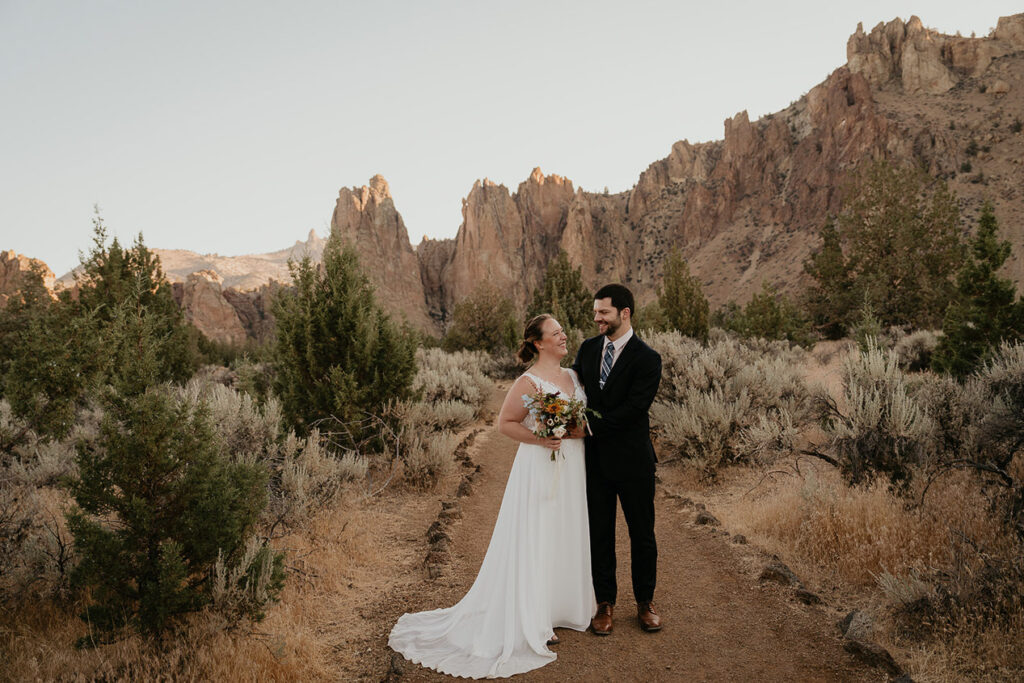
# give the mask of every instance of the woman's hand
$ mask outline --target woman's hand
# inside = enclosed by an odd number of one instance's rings
[[[537,437],[541,440],[538,445],[545,447],[553,451],[559,450],[562,440],[558,438],[545,438]]]
[[[585,428],[586,427],[577,425],[572,428],[568,433],[565,438],[572,439],[580,439],[586,437]]]

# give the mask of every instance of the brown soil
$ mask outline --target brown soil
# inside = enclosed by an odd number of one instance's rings
[[[677,493],[660,484],[658,496],[659,585],[655,602],[666,626],[660,633],[643,633],[636,623],[634,606],[629,602],[628,537],[620,514],[618,538],[620,598],[614,632],[607,638],[561,629],[557,661],[520,678],[541,681],[589,679],[597,680],[808,681],[885,680],[883,673],[860,666],[843,649],[836,627],[837,611],[826,606],[807,606],[794,599],[791,588],[758,584],[757,576],[770,559],[753,547],[732,542],[727,532],[693,524],[695,510]],[[390,522],[378,529],[381,548],[402,549],[389,569],[394,573],[378,585],[382,590],[366,592],[351,618],[360,625],[359,635],[338,644],[339,664],[345,678],[427,681],[450,678],[408,662],[387,647],[387,635],[401,613],[448,606],[457,601],[472,584],[488,544],[515,451],[515,443],[491,429],[481,433],[468,453],[481,468],[469,496],[457,499],[463,517],[447,530],[452,538],[452,560],[440,578],[429,579],[421,561],[428,551],[425,533],[441,506],[439,501],[426,506],[414,496],[392,501]],[[503,395],[499,388],[492,399],[495,408]]]

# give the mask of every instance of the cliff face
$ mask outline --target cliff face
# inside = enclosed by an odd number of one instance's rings
[[[358,188],[341,188],[330,224],[332,236],[355,245],[360,255],[363,268],[377,286],[380,302],[390,310],[403,313],[414,326],[427,329],[431,324],[426,312],[426,299],[420,273],[420,265],[410,243],[405,225],[395,206],[385,179],[379,175],[372,177],[369,185]]]
[[[55,282],[54,274],[42,261],[18,254],[13,251],[0,251],[0,309],[6,306],[8,299],[20,289],[23,278],[30,270],[33,264],[40,266],[43,270],[44,283],[51,291]]]
[[[1006,272],[1020,283],[1024,277],[1024,132],[1024,14],[1001,18],[990,37],[947,36],[925,28],[917,17],[880,24],[866,33],[860,25],[847,43],[848,63],[782,111],[751,121],[744,111],[725,121],[723,140],[705,143],[675,142],[667,157],[652,163],[629,192],[601,195],[574,189],[571,180],[536,169],[514,191],[485,179],[474,183],[463,203],[463,219],[455,239],[422,241],[414,251],[385,179],[376,175],[367,186],[341,189],[332,215],[332,235],[355,244],[384,304],[427,332],[442,333],[456,303],[489,278],[523,306],[559,249],[564,249],[592,288],[611,281],[628,284],[642,304],[654,298],[666,253],[675,246],[683,252],[714,308],[732,299],[743,303],[767,281],[786,291],[796,291],[804,284],[802,262],[817,248],[819,227],[839,210],[847,175],[864,159],[884,157],[898,163],[922,165],[945,179],[962,200],[964,229],[972,228],[983,199],[994,203],[1001,230],[1015,248]],[[229,287],[223,290],[197,281],[185,301],[198,321],[210,310],[209,334],[234,339],[239,333],[223,305],[230,305],[248,337],[265,338],[272,329],[269,279],[287,280],[285,261],[302,250],[318,260],[325,242],[312,233],[308,241],[277,253],[232,259],[193,255],[171,264],[179,253],[158,251],[170,276],[185,280],[193,270],[215,269]]]

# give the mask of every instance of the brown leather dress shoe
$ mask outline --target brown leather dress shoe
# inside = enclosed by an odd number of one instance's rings
[[[656,612],[652,602],[645,602],[643,603],[638,603],[638,619],[641,629],[646,632],[652,632],[659,631],[662,627],[660,616]]]
[[[600,602],[598,606],[597,612],[591,623],[591,628],[594,634],[599,635],[608,635],[612,632],[613,622],[612,618],[613,610],[613,605],[608,602]]]

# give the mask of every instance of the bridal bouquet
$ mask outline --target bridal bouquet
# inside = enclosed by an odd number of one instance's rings
[[[588,409],[583,401],[576,399],[565,400],[556,393],[548,393],[540,391],[533,394],[523,394],[523,405],[534,418],[536,426],[532,432],[537,436],[543,438],[562,438],[572,429],[586,425],[586,413]],[[555,460],[560,451],[556,450],[551,452],[551,460]]]

